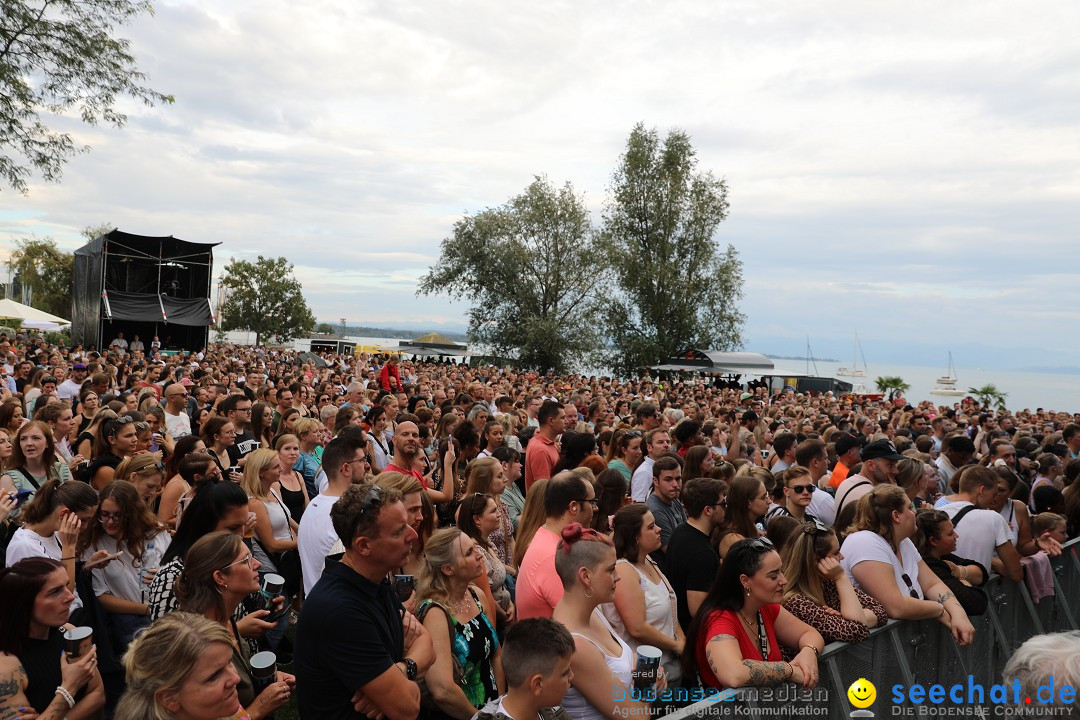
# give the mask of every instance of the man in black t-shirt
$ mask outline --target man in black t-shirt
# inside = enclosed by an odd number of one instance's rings
[[[245,395],[233,394],[224,398],[218,405],[218,412],[229,419],[234,426],[236,433],[235,444],[227,448],[231,465],[238,465],[241,459],[260,447],[260,442],[256,439],[251,431],[252,408],[253,404]]]
[[[347,550],[339,562],[328,561],[322,575],[305,600],[297,626],[294,657],[300,717],[324,720],[349,720],[377,716],[391,718],[417,717],[420,711],[420,692],[418,683],[435,659],[431,638],[421,623],[405,611],[386,575],[405,564],[417,535],[410,525],[400,493],[370,484],[349,486],[331,509],[332,525]]]
[[[681,500],[688,515],[688,520],[673,530],[666,555],[664,571],[676,595],[678,619],[684,629],[689,627],[694,615],[704,600],[720,568],[720,558],[710,539],[711,532],[723,522],[725,515],[727,488],[725,481],[709,478],[694,478],[687,482],[681,492]]]

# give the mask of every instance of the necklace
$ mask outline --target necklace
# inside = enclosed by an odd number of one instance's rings
[[[470,609],[469,602],[469,592],[467,588],[463,599],[451,603],[451,606],[456,610],[459,615],[464,615],[468,614]]]

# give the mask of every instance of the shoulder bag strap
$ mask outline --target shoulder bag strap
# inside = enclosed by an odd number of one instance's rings
[[[952,521],[955,528],[966,514],[971,511],[977,509],[973,504],[963,508],[959,511],[953,516]]]
[[[836,505],[838,513],[843,506],[847,496],[855,489],[864,485],[870,485],[870,480],[865,480],[855,484],[847,490]]]

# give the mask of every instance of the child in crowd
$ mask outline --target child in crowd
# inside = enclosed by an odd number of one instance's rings
[[[1042,537],[1043,533],[1050,532],[1050,536],[1061,544],[1065,544],[1068,540],[1067,527],[1067,519],[1064,515],[1048,512],[1044,512],[1036,515],[1032,518],[1032,533],[1034,537]]]
[[[561,624],[549,618],[532,618],[518,621],[510,627],[505,639],[502,652],[507,694],[488,703],[474,716],[474,720],[568,720],[568,715],[561,705],[564,696],[569,688],[572,675],[570,665],[575,646],[572,636]]]

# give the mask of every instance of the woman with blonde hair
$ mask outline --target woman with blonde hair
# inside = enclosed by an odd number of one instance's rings
[[[505,685],[501,664],[501,648],[494,628],[485,614],[480,599],[481,591],[471,582],[486,572],[482,553],[474,541],[457,528],[445,528],[435,532],[427,543],[424,566],[417,591],[417,613],[431,637],[437,659],[427,673],[425,680],[436,705],[429,717],[445,717],[468,720],[485,704],[503,694]],[[455,666],[460,669],[461,679],[455,678]]]
[[[839,545],[834,530],[817,521],[802,523],[789,539],[782,552],[783,573],[787,581],[783,594],[783,607],[796,617],[819,631],[827,643],[841,641],[850,643],[863,641],[868,637],[870,628],[885,624],[889,620],[884,607],[865,592],[853,587],[840,562],[843,558],[839,551]]]
[[[911,538],[917,532],[914,505],[901,488],[890,484],[878,486],[858,500],[855,519],[842,545],[842,564],[852,583],[882,603],[891,618],[909,620],[936,619],[948,628],[959,645],[967,645],[973,640],[974,630],[964,609],[946,585],[923,561]]]
[[[281,574],[285,579],[285,597],[292,597],[299,590],[300,576],[299,558],[297,554],[297,537],[298,525],[291,517],[285,504],[273,487],[280,477],[281,462],[277,451],[266,449],[258,449],[249,454],[246,459],[241,486],[249,498],[249,512],[255,513],[255,536],[257,543],[253,544],[253,552],[266,572]]]
[[[178,611],[169,614],[156,621],[133,641],[124,657],[127,688],[116,710],[115,720],[218,720],[229,718],[240,720],[249,717],[240,704],[237,688],[241,680],[232,664],[232,636],[222,625],[196,614]]]
[[[249,646],[242,638],[233,615],[244,598],[260,589],[259,564],[241,538],[229,532],[215,532],[204,536],[192,545],[185,559],[184,568],[176,582],[174,591],[180,602],[180,610],[197,614],[216,623],[231,635],[231,661],[233,670],[240,676],[240,682],[236,687],[240,703],[246,710],[252,720],[261,720],[288,703],[295,678],[279,671],[275,681],[256,696],[250,672]]]
[[[152,508],[155,500],[162,488],[164,477],[165,467],[153,453],[143,453],[126,459],[116,468],[114,480],[123,480],[132,484],[137,491],[139,496],[148,508]]]

